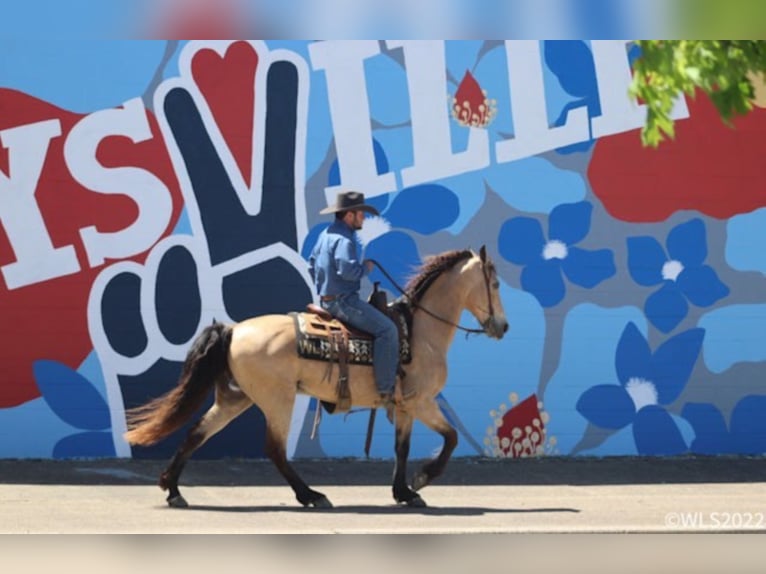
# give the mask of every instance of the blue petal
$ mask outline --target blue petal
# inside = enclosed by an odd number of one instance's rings
[[[681,412],[682,417],[689,421],[693,428],[696,436],[690,445],[690,452],[697,454],[728,454],[732,452],[731,439],[722,414],[714,405],[707,403],[687,403]]]
[[[695,218],[672,229],[668,235],[667,242],[668,252],[671,258],[679,261],[686,266],[697,266],[702,264],[707,256],[706,234],[704,222],[700,218]]]
[[[631,237],[627,238],[628,259],[628,266],[630,274],[634,281],[640,285],[647,286],[657,285],[663,281],[662,272],[662,267],[668,260],[663,248],[654,237],[644,236],[640,237]]]
[[[598,96],[598,87],[592,53],[588,45],[580,40],[550,40],[544,42],[544,56],[547,66],[557,77],[562,88],[571,95],[578,98],[585,98],[593,107],[590,113],[591,117],[601,115],[600,102]]]
[[[725,230],[725,261],[728,266],[738,271],[757,271],[766,275],[766,249],[753,247],[766,245],[766,206],[746,214],[736,215],[728,219]]]
[[[402,232],[394,231],[380,236],[368,244],[365,250],[365,257],[377,260],[394,279],[397,283],[403,287],[421,261],[416,244],[410,236]],[[379,281],[382,288],[390,291],[395,294],[395,297],[399,295],[399,291],[376,267],[368,276],[370,281],[374,282]]]
[[[562,261],[562,268],[569,280],[578,285],[587,288],[592,288],[610,277],[616,274],[613,252],[608,249],[593,251],[586,250],[575,247],[571,247],[566,258]]]
[[[110,427],[111,420],[108,406],[100,394],[87,379],[75,371],[63,364],[53,360],[37,360],[32,367],[38,388],[49,406],[64,422],[83,430],[103,430]]]
[[[389,172],[389,163],[385,151],[380,143],[373,137],[373,150],[375,159],[376,167],[377,174],[384,174]]]
[[[573,245],[581,241],[587,236],[591,224],[592,204],[587,201],[570,204],[563,204],[558,206],[551,211],[549,219],[549,232],[548,236],[550,240],[556,239],[562,241],[568,246]]]
[[[577,401],[576,410],[581,414],[591,423],[599,427],[609,429],[619,429],[625,427],[633,420],[635,413],[634,403],[623,387],[616,385],[596,385],[585,391]]]
[[[705,330],[700,328],[694,328],[678,334],[667,340],[655,350],[652,360],[652,372],[651,379],[655,384],[658,394],[658,403],[665,405],[669,404],[676,400],[685,387],[697,361],[705,334]]]
[[[624,329],[617,346],[615,357],[615,366],[618,379],[623,386],[632,378],[638,378],[649,380],[651,373],[651,351],[646,339],[633,322],[629,322]]]
[[[70,435],[58,441],[53,450],[53,459],[80,458],[93,458],[112,457],[116,456],[112,434],[109,432],[87,432]]]
[[[535,296],[539,303],[544,307],[550,307],[559,303],[565,296],[565,286],[561,275],[561,271],[559,261],[555,259],[547,261],[541,259],[540,262],[528,265],[523,270],[521,276],[521,284],[523,289]]]
[[[457,196],[449,189],[440,185],[429,184],[406,188],[396,195],[391,205],[385,214],[385,218],[395,227],[409,229],[425,235],[432,234],[453,224],[459,215],[460,208]]]
[[[712,305],[729,294],[729,289],[725,284],[721,282],[713,268],[707,265],[703,265],[699,267],[689,267],[684,269],[679,275],[677,279],[677,283],[682,292],[684,293],[691,303],[699,307],[707,307]]]
[[[647,317],[653,325],[666,334],[671,331],[686,317],[688,310],[688,304],[685,298],[675,284],[671,282],[667,282],[664,286],[648,297],[644,309]]]
[[[743,454],[763,454],[766,450],[766,396],[758,395],[748,395],[741,399],[734,408],[731,415],[730,430],[735,452]]]
[[[555,148],[555,152],[562,155],[567,155],[577,153],[587,152],[592,148],[596,141],[593,137],[589,137],[589,139],[572,144]],[[568,114],[570,110],[584,107],[587,102],[586,100],[577,100],[579,101],[572,102],[563,108],[560,115],[554,123],[554,126],[560,126],[565,124],[568,118]]]
[[[534,262],[541,262],[545,241],[540,223],[535,219],[524,217],[518,217],[507,220],[501,227],[498,239],[498,246],[500,254],[507,260],[518,265],[527,265]]]
[[[551,117],[557,116],[553,126],[562,126],[566,121],[568,112],[572,109],[587,107],[590,118],[601,115],[600,103],[593,59],[590,49],[586,43],[579,41],[544,41],[544,53],[547,66],[556,77],[560,85],[573,99],[551,114]],[[591,138],[585,141],[558,148],[554,151],[560,154],[565,154],[586,151],[591,148],[595,141]]]
[[[374,207],[380,212],[378,213],[384,213],[387,209],[389,205],[389,198],[391,194],[387,193],[373,197],[367,198],[365,202]]]
[[[331,164],[328,173],[328,186],[332,187],[340,185],[340,178],[339,163],[336,158]]]
[[[643,408],[637,413],[633,424],[633,431],[637,449],[640,455],[654,456],[675,455],[687,452],[688,448],[676,424],[664,408],[655,405],[651,405]]]

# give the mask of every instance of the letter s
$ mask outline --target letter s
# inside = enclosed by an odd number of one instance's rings
[[[135,222],[125,229],[110,233],[101,233],[93,226],[81,229],[80,233],[90,265],[94,267],[102,264],[106,258],[122,259],[145,251],[161,238],[172,216],[172,199],[170,191],[158,177],[146,170],[135,167],[106,168],[98,162],[96,152],[103,139],[112,136],[126,136],[136,144],[153,138],[142,99],[135,98],[126,102],[122,108],[103,110],[90,114],[75,125],[67,138],[64,149],[65,160],[73,177],[83,186],[98,193],[128,195],[137,205],[139,214]]]

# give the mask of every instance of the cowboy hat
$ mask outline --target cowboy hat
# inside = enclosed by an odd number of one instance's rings
[[[347,192],[342,192],[337,194],[335,205],[331,205],[321,210],[319,214],[327,214],[346,211],[357,210],[361,210],[374,215],[379,215],[378,210],[373,206],[365,204],[365,198],[363,193],[352,191]]]

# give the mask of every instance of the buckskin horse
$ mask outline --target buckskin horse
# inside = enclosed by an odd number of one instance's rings
[[[172,508],[189,506],[177,487],[181,473],[191,454],[207,440],[253,404],[260,408],[266,420],[265,452],[295,492],[298,502],[305,506],[328,508],[333,507],[325,495],[310,488],[287,460],[286,446],[294,401],[298,393],[307,394],[327,403],[338,402],[337,385],[328,384],[328,373],[317,361],[301,358],[296,349],[297,336],[294,318],[288,315],[262,315],[231,325],[216,322],[204,329],[191,345],[177,385],[167,393],[127,412],[128,430],[124,436],[131,445],[152,445],[183,426],[204,403],[211,390],[215,391],[214,403],[188,433],[159,479],[159,486],[168,492],[167,501]],[[401,299],[411,310],[410,350],[412,359],[406,366],[405,380],[417,390],[414,398],[396,403],[393,419],[395,430],[395,463],[392,490],[395,501],[413,507],[427,506],[417,492],[441,475],[458,441],[457,432],[449,423],[437,404],[436,397],[446,383],[448,350],[458,329],[485,334],[499,340],[509,328],[499,295],[499,283],[494,265],[482,246],[479,253],[468,250],[450,251],[427,258],[405,288]],[[438,455],[424,464],[413,476],[411,486],[407,484],[406,471],[412,429],[415,418],[443,437],[443,446]],[[351,402],[355,407],[378,408],[379,399],[370,366],[350,364],[348,368]],[[481,323],[481,329],[468,329],[457,324],[465,308]]]

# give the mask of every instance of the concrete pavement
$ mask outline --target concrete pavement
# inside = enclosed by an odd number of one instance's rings
[[[181,490],[191,507],[183,510],[169,509],[155,481],[167,461],[108,460],[54,461],[0,460],[0,533],[74,533],[89,534],[134,533],[365,533],[388,534],[423,533],[559,533],[766,532],[766,458],[547,458],[514,460],[454,459],[438,482],[420,491],[429,508],[410,509],[394,505],[390,492],[391,461],[340,460],[296,461],[295,466],[312,487],[325,493],[336,507],[329,510],[304,509],[296,502],[292,492],[268,461],[238,460],[208,461],[192,459],[182,477]]]

